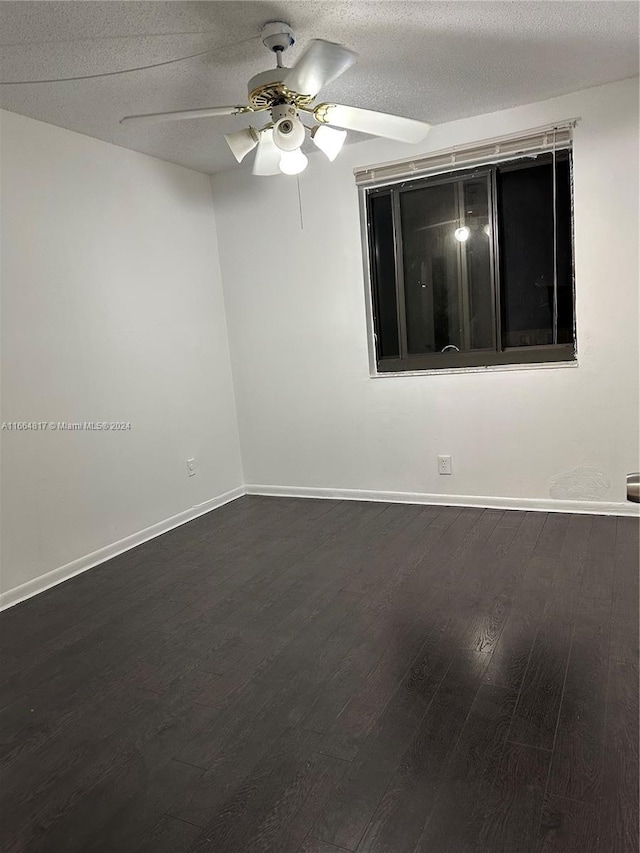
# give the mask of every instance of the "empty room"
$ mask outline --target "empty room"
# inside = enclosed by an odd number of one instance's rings
[[[0,849],[15,853],[639,853],[638,652],[640,548],[639,3],[571,0],[367,0],[348,2],[210,2],[125,0],[0,1],[0,266],[1,300]]]

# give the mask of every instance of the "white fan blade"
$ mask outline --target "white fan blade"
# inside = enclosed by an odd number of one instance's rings
[[[127,116],[120,120],[120,124],[141,124],[161,122],[166,121],[183,120],[221,116],[234,115],[243,111],[244,108],[239,106],[224,106],[222,107],[216,107],[190,110]]]
[[[403,142],[412,143],[418,143],[425,138],[431,127],[428,123],[412,119],[349,106],[332,104],[321,104],[313,111],[321,116],[320,121],[329,125]]]
[[[314,96],[324,87],[336,79],[353,65],[358,58],[358,54],[342,45],[324,40],[312,40],[296,64],[284,78],[283,83],[290,90],[303,95]]]
[[[273,129],[269,128],[261,131],[252,170],[253,175],[266,176],[280,174],[280,170],[279,166],[282,155],[282,151],[277,147],[273,139]]]

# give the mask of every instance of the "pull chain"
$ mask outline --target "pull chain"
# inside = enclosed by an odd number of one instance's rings
[[[553,185],[553,291],[553,345],[558,343],[558,268],[557,237],[557,178],[556,143],[557,129],[554,128],[552,159]]]
[[[304,230],[303,209],[302,204],[301,193],[300,180],[299,175],[296,175],[299,208],[300,226],[301,230]]]

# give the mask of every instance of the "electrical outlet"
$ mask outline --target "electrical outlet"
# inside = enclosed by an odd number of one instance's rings
[[[187,459],[187,468],[188,476],[194,476],[196,473],[196,462],[195,458]]]
[[[438,455],[438,471],[440,475],[452,475],[452,463],[450,455]]]

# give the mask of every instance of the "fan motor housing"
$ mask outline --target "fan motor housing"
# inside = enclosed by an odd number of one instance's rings
[[[302,95],[286,88],[282,81],[289,69],[282,67],[267,70],[256,75],[249,80],[248,87],[248,99],[250,106],[254,109],[269,109],[280,104],[291,104],[297,107],[307,107],[314,98],[312,96]]]
[[[252,93],[260,89],[281,87],[284,75],[288,69],[282,68],[272,68],[253,76],[248,83],[248,92],[250,100]]]
[[[284,69],[280,68],[275,68],[259,73],[250,79],[248,85],[248,100],[250,105],[255,109],[266,109],[278,103],[283,103],[287,100],[284,96],[284,88],[282,81],[284,74]]]

